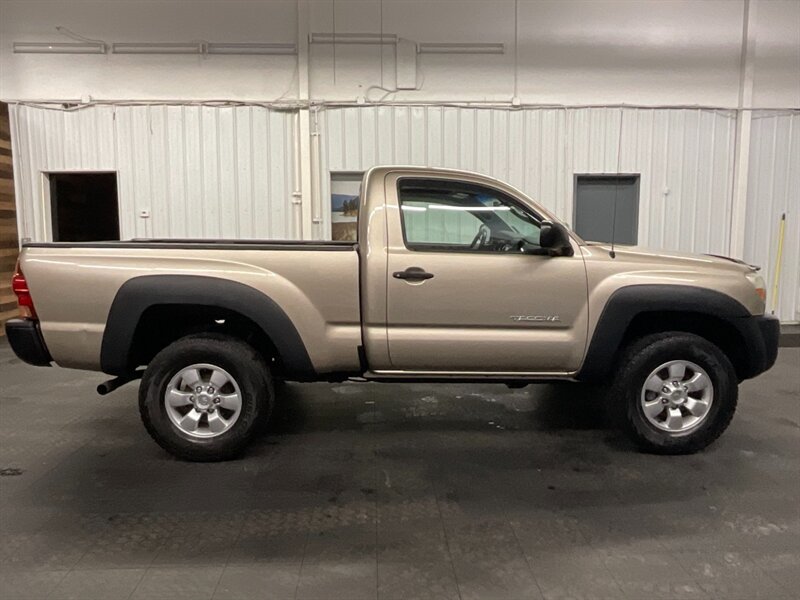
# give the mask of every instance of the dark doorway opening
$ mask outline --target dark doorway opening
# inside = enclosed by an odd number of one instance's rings
[[[612,236],[617,244],[634,245],[638,243],[639,174],[624,175],[575,175],[574,225],[576,233],[587,241],[604,242],[612,242]]]
[[[53,241],[78,242],[120,240],[119,213],[116,172],[102,173],[49,173]]]

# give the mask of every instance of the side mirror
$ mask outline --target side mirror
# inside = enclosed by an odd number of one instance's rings
[[[560,223],[548,221],[543,221],[540,230],[540,247],[547,250],[550,256],[572,256],[574,251],[570,242],[570,237],[566,228]]]

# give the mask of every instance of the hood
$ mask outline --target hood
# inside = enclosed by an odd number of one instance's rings
[[[725,256],[709,254],[696,254],[684,252],[635,246],[621,245],[617,244],[614,248],[616,255],[628,257],[632,259],[641,259],[668,264],[691,266],[717,266],[724,269],[745,273],[758,271],[760,267],[749,264],[741,260]],[[601,249],[610,252],[612,246],[608,243],[594,242],[587,242],[587,246]]]

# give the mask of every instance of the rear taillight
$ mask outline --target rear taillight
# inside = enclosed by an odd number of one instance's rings
[[[36,312],[34,307],[33,302],[27,282],[20,268],[19,263],[17,263],[16,269],[12,279],[12,290],[17,296],[20,314],[24,318],[37,318]]]

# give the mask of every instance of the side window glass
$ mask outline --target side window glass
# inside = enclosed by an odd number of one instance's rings
[[[411,250],[482,252],[518,252],[527,246],[539,246],[540,219],[505,194],[487,187],[445,180],[402,179],[399,183],[398,192],[405,244]]]

